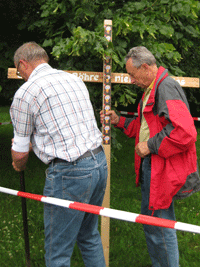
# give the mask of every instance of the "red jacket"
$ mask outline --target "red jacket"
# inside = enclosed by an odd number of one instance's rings
[[[150,189],[149,210],[168,209],[173,199],[184,198],[200,190],[200,181],[198,171],[196,149],[195,145],[197,134],[193,119],[190,113],[188,103],[184,93],[180,85],[175,80],[168,76],[168,71],[160,66],[152,90],[146,106],[143,113],[150,131],[150,138],[148,141],[148,146],[151,152],[151,180]],[[143,97],[138,106],[138,118],[131,118],[120,117],[119,124],[115,127],[122,128],[127,136],[136,138],[135,145],[139,142],[139,134],[141,118],[142,102]],[[136,185],[139,186],[140,169],[141,159],[135,152],[135,161]]]

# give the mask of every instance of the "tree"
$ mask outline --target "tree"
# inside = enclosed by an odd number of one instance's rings
[[[62,69],[68,69],[102,71],[102,59],[105,54],[112,55],[114,72],[125,72],[125,66],[124,58],[129,49],[134,46],[143,45],[147,47],[156,57],[158,64],[168,68],[171,74],[177,76],[187,75],[188,76],[199,76],[199,68],[190,68],[186,62],[190,61],[191,53],[196,63],[195,58],[199,58],[199,51],[192,48],[199,42],[200,34],[198,16],[200,12],[200,5],[199,1],[191,0],[159,0],[124,1],[86,0],[39,0],[40,4],[40,19],[32,24],[29,28],[29,30],[38,32],[45,37],[42,46],[51,48],[53,57],[56,59]],[[122,103],[125,105],[134,100],[130,92],[130,86],[120,86],[121,93],[119,95],[119,84],[112,87],[113,93],[113,102],[118,104]],[[113,19],[113,43],[108,44],[103,35],[104,34],[103,23],[104,19]],[[136,88],[131,88],[136,92]],[[90,88],[95,87],[92,84]],[[93,93],[97,92],[93,89]]]
[[[199,76],[199,71],[197,63],[200,55],[198,47],[200,35],[198,15],[200,14],[200,5],[199,1],[191,0],[142,0],[138,1],[126,0],[117,0],[113,1],[103,0],[38,0],[25,3],[21,0],[18,2],[21,6],[25,5],[19,14],[19,8],[15,6],[14,14],[18,13],[16,22],[19,39],[25,41],[31,36],[43,46],[51,55],[52,60],[51,64],[61,69],[70,70],[79,70],[102,71],[102,60],[105,54],[112,55],[114,72],[125,72],[125,65],[124,58],[129,49],[134,46],[143,45],[147,47],[155,56],[159,65],[163,65],[169,69],[170,74],[177,76]],[[112,85],[112,97],[113,105],[117,105],[121,104],[126,105],[134,101],[135,95],[132,93],[139,93],[139,89],[133,86]],[[96,84],[90,84],[88,85],[95,109],[101,108],[101,100],[102,85]],[[107,40],[104,38],[103,19],[111,19],[113,22],[113,42],[108,44]],[[28,38],[22,35],[28,32]]]

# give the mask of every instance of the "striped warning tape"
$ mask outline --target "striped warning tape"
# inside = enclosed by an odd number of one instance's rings
[[[138,113],[134,112],[119,111],[120,114],[125,115],[133,115],[138,116]],[[12,124],[12,122],[0,122],[0,125],[5,125]],[[200,121],[200,118],[198,117],[193,117],[193,120],[198,121]]]
[[[133,115],[138,116],[138,113],[134,112],[133,112],[119,111],[120,114],[125,115]],[[198,117],[193,117],[193,120],[198,121],[200,121],[200,118]]]
[[[193,120],[198,121],[200,121],[200,118],[196,117],[193,117]]]
[[[125,115],[133,115],[138,116],[138,113],[134,112],[133,112],[119,111],[120,114]]]
[[[103,216],[121,220],[125,221],[138,223],[151,225],[156,226],[176,229],[177,230],[191,232],[200,234],[200,226],[169,220],[155,217],[151,216],[142,215],[124,211],[101,207],[93,205],[76,202],[50,197],[19,191],[7,188],[0,187],[0,192],[13,195],[31,199],[54,205],[91,213]]]
[[[12,122],[0,122],[0,125],[3,125],[12,124]]]

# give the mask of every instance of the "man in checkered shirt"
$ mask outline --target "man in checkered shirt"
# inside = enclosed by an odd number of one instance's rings
[[[25,169],[28,159],[31,144],[32,149],[40,160],[49,165],[47,170],[44,191],[45,196],[58,198],[101,206],[105,192],[107,176],[107,164],[105,154],[102,147],[102,134],[98,129],[88,91],[82,80],[74,75],[52,68],[48,63],[49,59],[45,50],[34,42],[29,42],[18,48],[14,56],[14,63],[17,69],[17,74],[26,81],[18,90],[15,95],[10,109],[10,113],[14,129],[14,135],[11,152],[13,161],[12,165],[17,172]],[[98,215],[63,208],[48,204],[44,204],[45,248],[45,261],[47,267],[70,267],[70,260],[76,241],[80,249],[86,267],[104,267],[105,263],[101,239],[98,229]]]

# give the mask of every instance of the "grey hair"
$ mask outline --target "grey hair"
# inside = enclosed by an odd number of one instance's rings
[[[137,46],[139,47],[134,47],[131,49],[130,50],[125,58],[126,62],[127,62],[129,58],[132,58],[132,62],[134,67],[138,68],[143,64],[145,63],[149,65],[150,66],[156,64],[156,60],[154,56],[146,47],[142,46]]]
[[[14,55],[14,63],[17,64],[18,64],[20,60],[24,60],[28,62],[43,60],[47,62],[49,61],[49,58],[45,50],[35,42],[28,42],[24,44],[17,49]]]

